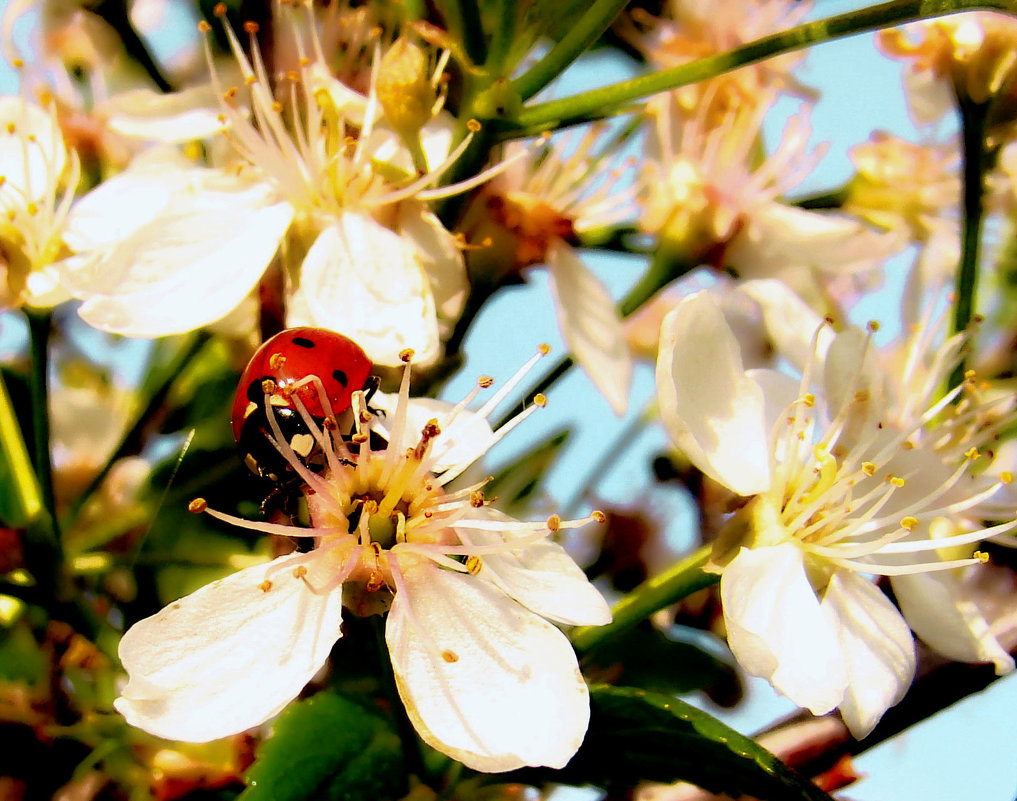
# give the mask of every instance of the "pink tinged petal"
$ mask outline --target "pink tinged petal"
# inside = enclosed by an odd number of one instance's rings
[[[918,637],[940,654],[956,661],[975,663],[992,662],[998,676],[1013,671],[1015,666],[1014,660],[995,638],[985,617],[961,581],[952,572],[939,571],[891,577],[891,583],[904,616]]]
[[[842,650],[847,677],[847,687],[839,709],[852,735],[860,739],[871,731],[887,709],[900,701],[909,687],[914,676],[916,661],[914,643],[909,627],[899,612],[882,592],[871,582],[853,572],[841,571],[832,576],[821,605],[835,623]]]
[[[177,203],[106,252],[86,269],[66,276],[71,293],[85,301],[78,313],[85,321],[102,330],[130,336],[159,336],[186,332],[214,322],[232,311],[255,287],[275,253],[293,218],[293,208],[286,203],[267,205],[264,192],[203,192],[192,208],[183,211]]]
[[[221,119],[220,100],[211,86],[201,86],[167,94],[147,89],[136,89],[113,95],[101,108],[110,129],[122,135],[167,143],[180,143],[208,137],[218,133],[224,127]]]
[[[612,620],[610,608],[601,594],[590,582],[583,571],[559,543],[545,539],[522,546],[515,550],[482,555],[479,577],[491,582],[509,596],[541,616],[565,625],[604,625]],[[472,545],[491,545],[512,540],[512,534],[466,528],[460,532],[460,538]],[[501,519],[512,525],[515,521],[490,507],[477,510],[487,519]]]
[[[796,544],[787,544],[743,550],[724,568],[721,580],[721,594],[729,645],[737,661],[751,674],[767,679],[792,701],[818,715],[829,712],[841,703],[846,691],[848,676],[834,622],[822,608],[806,574],[801,550]]]
[[[626,342],[623,325],[614,300],[599,279],[585,266],[572,247],[561,240],[555,240],[548,249],[547,260],[557,316],[563,339],[573,356],[618,415],[624,414],[627,407],[632,377],[632,358]]]
[[[657,395],[663,421],[673,441],[700,470],[736,492],[745,495],[758,493],[768,488],[770,483],[769,427],[765,415],[765,401],[762,389],[744,370],[739,345],[718,304],[709,292],[699,292],[682,300],[663,320],[656,371]]]
[[[55,187],[67,163],[67,153],[61,132],[54,118],[44,109],[17,96],[0,97],[0,174],[5,178],[0,184],[0,209],[22,208],[29,202],[44,200],[51,187]],[[13,125],[14,131],[8,133],[8,125]]]
[[[402,565],[404,581],[390,611],[386,633],[398,689],[410,719],[425,742],[477,771],[502,772],[525,766],[563,767],[583,741],[589,719],[589,694],[570,643],[559,630],[503,594],[490,583],[426,563]]]
[[[308,252],[301,269],[300,284],[294,294],[288,325],[315,325],[335,330],[357,341],[376,365],[400,366],[399,353],[408,347],[414,350],[414,362],[427,363],[437,358],[439,345],[438,328],[433,296],[417,250],[411,243],[365,214],[346,212],[337,222],[320,233]]]
[[[129,723],[159,737],[190,742],[205,742],[235,734],[258,725],[277,714],[323,666],[340,634],[342,585],[328,586],[334,575],[334,562],[327,554],[317,551],[281,557],[263,565],[251,567],[204,587],[132,626],[122,639],[118,653],[130,679],[114,705]],[[294,570],[303,567],[308,573],[302,579],[294,575]]]

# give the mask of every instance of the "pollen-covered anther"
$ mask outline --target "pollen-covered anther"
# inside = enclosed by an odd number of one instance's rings
[[[198,29],[200,33],[205,34],[211,32],[211,26],[206,20],[201,20],[198,24]]]
[[[538,352],[542,355],[546,356],[551,352],[551,348],[549,344],[545,343],[541,343],[538,347]]]
[[[909,516],[903,518],[900,522],[900,527],[910,532],[914,530],[919,524],[919,520],[913,516]]]
[[[980,458],[980,453],[976,447],[973,446],[964,452],[964,456],[968,459],[973,461]]]
[[[887,478],[887,482],[898,488],[905,486],[905,480],[903,477],[892,475]]]
[[[1014,476],[1010,471],[1003,471],[1000,475],[999,479],[1002,483],[1007,484],[1013,482]]]
[[[474,576],[479,574],[483,567],[483,562],[480,556],[472,555],[466,559],[465,564],[468,573]]]
[[[472,118],[467,121],[466,126],[469,131],[473,133],[478,133],[481,129],[481,123],[477,120]]]
[[[553,514],[547,519],[546,524],[549,531],[555,533],[559,531],[561,527],[561,519],[559,515]]]
[[[806,406],[812,408],[815,404],[815,395],[811,393],[807,393],[802,399],[802,403]]]
[[[271,395],[275,394],[278,388],[277,383],[272,379],[268,378],[263,380],[261,384],[263,392],[267,395]]]
[[[871,333],[877,333],[880,329],[880,323],[875,320],[870,320],[867,324],[867,330]]]
[[[411,348],[407,348],[400,351],[399,356],[400,361],[406,363],[410,363],[414,356],[414,350]]]
[[[866,476],[870,477],[874,476],[877,470],[877,466],[875,463],[866,461],[862,463],[861,467],[862,471]]]
[[[302,579],[307,576],[307,570],[306,566],[300,565],[293,569],[293,576],[297,578]]]
[[[470,506],[474,508],[482,508],[485,504],[485,496],[482,490],[477,490],[470,493]]]
[[[269,365],[271,369],[276,370],[280,369],[285,364],[286,356],[281,352],[274,352],[269,358]]]
[[[491,387],[494,383],[494,379],[489,376],[483,375],[478,378],[477,383],[479,387],[483,389],[487,389]]]
[[[205,512],[207,508],[207,503],[205,499],[199,497],[192,500],[188,505],[188,511],[197,514]]]
[[[546,407],[547,403],[547,399],[545,395],[541,393],[537,393],[533,398],[533,404],[541,408]]]
[[[980,562],[984,564],[988,563],[990,559],[989,553],[982,551],[976,551],[972,554],[972,558],[976,559]]]
[[[360,433],[356,433],[351,436],[351,442],[358,445],[366,443],[369,439],[369,434],[361,432]]]
[[[271,581],[266,579],[266,580],[262,582],[258,585],[258,589],[263,592],[267,592],[271,589],[273,585]]]
[[[859,403],[863,403],[869,401],[871,397],[869,392],[866,390],[860,390],[854,393],[854,401]]]
[[[459,661],[458,655],[452,651],[448,650],[444,650],[441,654],[443,660],[448,663],[454,663]]]
[[[365,586],[366,590],[373,593],[379,591],[385,585],[383,574],[379,571],[372,571],[370,574]]]
[[[213,10],[213,14],[218,17],[224,17],[227,12],[227,8],[225,2],[219,2],[214,6]]]
[[[591,514],[593,521],[602,524],[607,521],[607,516],[603,511],[599,510],[594,510]]]
[[[336,431],[338,428],[338,424],[336,420],[332,417],[326,417],[323,422],[323,428],[328,431]]]
[[[253,35],[257,34],[260,30],[260,26],[257,22],[248,20],[244,22],[242,27],[245,32],[249,34]]]

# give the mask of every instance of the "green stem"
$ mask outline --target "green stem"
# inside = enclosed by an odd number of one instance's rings
[[[447,27],[452,36],[461,42],[466,54],[474,64],[481,64],[485,62],[487,43],[481,24],[481,19],[479,9],[475,0],[441,0],[438,4]]]
[[[42,511],[43,505],[41,492],[16,414],[4,381],[0,374],[0,448],[3,460],[3,503],[2,523],[7,526],[18,527],[24,526]]]
[[[31,370],[29,380],[32,411],[33,464],[41,495],[42,504],[51,518],[55,546],[59,551],[59,536],[56,528],[56,505],[53,485],[48,395],[49,354],[48,350],[51,327],[51,315],[50,311],[25,310],[29,327]]]
[[[629,629],[656,612],[682,599],[699,590],[712,585],[719,580],[719,576],[704,572],[703,568],[709,558],[712,546],[706,545],[677,562],[666,571],[644,582],[615,605],[612,611],[612,621],[604,626],[585,626],[574,629],[570,635],[573,645],[580,654],[588,652],[611,637]]]
[[[904,23],[970,9],[991,9],[1017,16],[1017,2],[1013,0],[892,0],[878,5],[803,24],[783,32],[764,37],[727,52],[703,58],[672,68],[557,100],[537,104],[527,107],[513,119],[505,119],[502,124],[519,132],[548,129],[613,116],[628,104],[651,95],[705,80],[746,65],[823,42]]]
[[[962,132],[963,164],[963,221],[961,258],[956,279],[956,301],[954,309],[953,329],[954,333],[965,331],[974,318],[975,310],[983,212],[984,179],[987,159],[985,138],[988,107],[986,103],[976,103],[967,98],[958,98]],[[962,360],[951,377],[950,386],[955,386],[963,381],[966,364]]]
[[[152,416],[164,403],[173,384],[210,339],[210,334],[202,332],[190,336],[189,341],[180,348],[172,362],[166,366],[161,380],[153,390],[146,404],[136,417],[132,425],[124,434],[118,446],[97,474],[74,503],[70,515],[72,520],[103,482],[116,462],[124,456],[138,449],[145,428],[150,422]]]
[[[523,100],[529,99],[550,83],[590,47],[608,28],[629,0],[597,0],[555,45],[535,64],[513,81],[513,87],[519,94]]]
[[[506,60],[510,52],[515,28],[516,13],[518,8],[517,0],[495,0],[493,14],[494,22],[485,65],[487,72],[492,75],[501,76],[505,74]]]

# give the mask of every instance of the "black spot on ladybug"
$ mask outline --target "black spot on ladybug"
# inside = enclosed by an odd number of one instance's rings
[[[303,348],[310,349],[314,348],[315,344],[313,340],[303,337],[295,337],[291,340],[293,344]]]
[[[247,387],[246,396],[248,400],[257,404],[262,404],[264,401],[264,395],[263,382],[269,377],[265,376],[251,381]]]
[[[344,387],[347,387],[349,382],[346,373],[341,370],[337,369],[332,372],[332,377]]]

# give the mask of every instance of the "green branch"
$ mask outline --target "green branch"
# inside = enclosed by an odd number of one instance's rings
[[[597,0],[555,45],[540,60],[512,82],[513,87],[523,100],[528,99],[545,87],[556,78],[594,43],[608,28],[629,0]]]
[[[959,97],[958,104],[961,120],[963,164],[963,196],[962,203],[963,221],[961,258],[958,267],[956,282],[956,302],[954,308],[953,329],[955,333],[965,331],[971,323],[975,314],[977,283],[983,216],[984,179],[987,163],[986,143],[985,139],[988,103],[976,103],[967,98]],[[963,381],[966,364],[962,360],[951,377],[950,386],[955,386]]]
[[[571,635],[572,644],[580,654],[588,652],[606,640],[636,625],[656,612],[669,606],[697,591],[714,584],[720,579],[717,575],[704,572],[703,568],[709,558],[713,546],[706,545],[677,562],[664,572],[646,581],[624,597],[612,608],[612,621],[604,626],[585,626],[574,629]]]
[[[518,132],[557,127],[610,117],[625,109],[626,105],[649,96],[712,78],[740,67],[827,41],[927,18],[973,9],[997,10],[1017,16],[1017,0],[892,0],[875,6],[803,24],[783,32],[764,37],[727,52],[700,59],[676,67],[557,100],[536,104],[525,108],[513,118],[501,120],[503,126]]]

